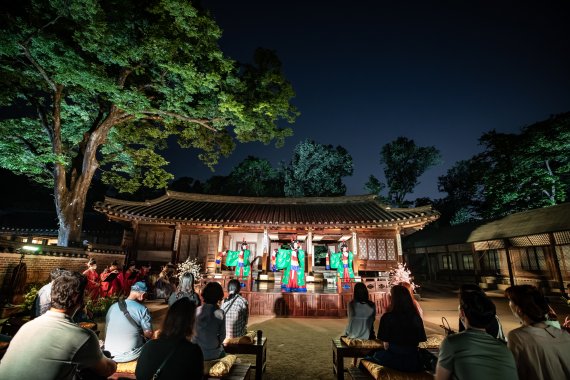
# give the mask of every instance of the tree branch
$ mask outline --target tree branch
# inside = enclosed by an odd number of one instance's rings
[[[23,44],[20,43],[19,46],[23,49],[24,53],[24,54],[33,65],[38,71],[47,83],[48,85],[54,92],[57,91],[55,82],[52,81],[49,77],[46,72],[35,60],[31,55],[27,46]]]
[[[35,35],[39,34],[39,32],[45,29],[51,25],[55,24],[62,16],[60,15],[59,14],[56,18],[50,21],[30,35],[23,43],[23,44],[27,46],[27,45],[30,41]]]
[[[214,132],[219,132],[215,128],[208,124],[209,123],[223,120],[220,118],[216,118],[211,120],[207,119],[199,119],[187,117],[183,115],[178,114],[171,112],[162,111],[156,110],[158,111],[143,111],[142,114],[153,116],[151,115],[157,115],[161,120],[165,117],[169,117],[177,119],[183,121],[200,125],[207,129],[208,129]],[[153,120],[158,120],[157,118]]]

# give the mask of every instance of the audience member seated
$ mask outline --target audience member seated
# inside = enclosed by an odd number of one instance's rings
[[[423,371],[424,367],[421,360],[418,346],[419,342],[423,342],[427,340],[422,320],[414,304],[409,291],[403,285],[396,285],[391,288],[391,304],[389,310],[381,318],[378,333],[378,339],[382,340],[384,344],[384,350],[376,351],[372,356],[373,361],[384,366],[404,372],[416,372]]]
[[[485,327],[486,332],[490,335],[506,343],[506,338],[503,331],[501,322],[500,322],[499,318],[495,313],[495,318],[493,318],[490,324]],[[459,294],[460,298],[462,294],[468,292],[479,292],[485,295],[483,291],[478,285],[474,284],[464,284],[460,287]],[[463,325],[461,317],[459,320],[459,332],[463,331],[467,328]]]
[[[224,313],[218,306],[224,295],[223,287],[218,282],[208,282],[202,291],[202,297],[204,304],[197,309],[196,318],[195,334],[192,339],[192,342],[198,344],[201,348],[204,355],[204,360],[214,360],[226,356],[222,344],[226,336],[225,321]]]
[[[65,271],[53,281],[51,293],[51,308],[43,315],[23,325],[11,341],[8,349],[0,364],[0,379],[24,379],[28,380],[43,379],[74,379],[77,371],[94,374],[106,378],[116,371],[116,363],[112,360],[105,357],[100,348],[98,339],[93,331],[82,328],[71,322],[71,318],[82,305],[86,283],[85,277],[78,273]]]
[[[173,303],[182,298],[187,298],[194,303],[197,307],[201,305],[201,301],[199,296],[195,293],[194,288],[194,278],[193,274],[189,272],[185,272],[180,279],[180,283],[177,290],[171,294],[168,300],[168,305],[172,306]]]
[[[126,300],[122,299],[112,305],[109,309],[106,316],[106,326],[105,349],[110,352],[116,362],[122,363],[136,360],[139,356],[146,339],[150,339],[153,335],[151,316],[147,307],[142,304],[147,290],[146,284],[142,282],[137,282],[131,288],[129,296]]]
[[[228,298],[224,300],[221,308],[224,312],[225,316],[225,320],[226,338],[234,338],[246,335],[247,331],[247,326],[249,313],[247,300],[239,294],[241,286],[240,281],[233,279],[228,282]]]
[[[403,286],[409,291],[413,301],[414,305],[418,312],[423,321],[423,310],[420,305],[418,301],[416,299],[414,293],[415,286],[408,282],[404,281],[403,281],[398,284]]]
[[[505,380],[517,380],[517,370],[513,356],[504,343],[486,332],[486,327],[495,319],[496,309],[492,301],[482,292],[461,292],[460,297],[460,304],[459,313],[466,330],[449,336],[444,339],[440,348],[435,380],[459,379],[464,380],[498,379]]]
[[[62,268],[56,268],[51,271],[50,276],[50,282],[42,287],[38,292],[34,301],[31,312],[31,319],[36,318],[46,313],[50,309],[51,303],[51,291],[54,280],[67,271]]]
[[[529,285],[507,287],[505,294],[509,301],[509,305],[513,313],[521,321],[522,326],[511,331],[508,335],[508,346],[512,352],[516,361],[520,380],[570,379],[570,334],[565,331],[552,326],[546,323],[546,315],[548,311],[548,305],[543,296],[536,287]]]
[[[376,313],[376,309],[374,303],[369,300],[369,295],[368,290],[365,284],[361,282],[355,283],[353,294],[353,300],[349,302],[347,306],[348,322],[344,335],[352,339],[375,339],[374,325]]]
[[[169,308],[158,338],[145,344],[138,360],[135,373],[138,380],[151,380],[160,367],[159,379],[199,379],[203,376],[204,360],[202,352],[199,346],[189,341],[192,336],[196,312],[196,304],[186,297],[182,297]]]

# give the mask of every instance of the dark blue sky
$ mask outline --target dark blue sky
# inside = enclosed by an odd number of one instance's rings
[[[484,131],[516,132],[521,127],[570,109],[570,6],[567,0],[547,1],[362,1],[272,0],[232,1],[208,0],[203,2],[224,31],[220,46],[230,57],[247,62],[258,45],[275,50],[283,63],[284,72],[296,91],[294,103],[302,114],[293,126],[294,134],[281,149],[256,143],[240,144],[231,157],[220,161],[215,174],[225,175],[248,155],[269,159],[275,166],[281,160],[290,161],[294,145],[307,138],[326,144],[343,145],[353,157],[354,175],[344,179],[350,194],[364,194],[363,186],[371,173],[383,179],[379,158],[380,147],[400,136],[406,136],[422,146],[433,145],[442,151],[443,163],[427,172],[420,179],[421,183],[409,199],[426,196],[436,199],[445,195],[437,192],[437,178],[458,160],[467,159],[480,150],[477,140]],[[187,151],[173,149],[167,153],[171,169],[177,177],[186,176],[204,180],[213,174]]]

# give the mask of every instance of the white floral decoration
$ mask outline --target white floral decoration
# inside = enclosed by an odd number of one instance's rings
[[[389,272],[389,283],[390,287],[397,285],[401,282],[405,282],[409,283],[412,287],[412,289],[416,289],[419,285],[414,284],[412,275],[410,270],[403,264],[399,263],[397,268],[393,269]]]
[[[177,272],[176,276],[180,279],[186,273],[191,273],[194,277],[196,279],[200,278],[201,274],[201,264],[199,264],[196,258],[190,259],[189,257],[187,260],[177,265]]]

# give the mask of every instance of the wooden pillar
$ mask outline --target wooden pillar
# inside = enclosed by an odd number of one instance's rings
[[[475,249],[475,244],[470,242],[473,259],[473,267],[475,278],[476,283],[480,283],[481,281],[480,272],[480,259],[479,254]]]
[[[551,255],[550,255],[553,262],[555,271],[555,275],[559,284],[559,288],[563,296],[565,293],[564,283],[557,254],[556,249],[556,244],[555,239],[553,233],[549,233],[550,247]]]
[[[514,277],[510,252],[510,243],[508,239],[503,239],[503,240],[505,247],[505,251],[507,263],[508,270],[509,274],[510,286],[515,286]]]
[[[359,275],[359,268],[360,260],[358,254],[357,234],[353,229],[352,232],[352,242],[353,262],[353,271],[356,277],[357,276]]]
[[[270,242],[268,234],[268,228],[264,226],[263,238],[263,242],[262,263],[262,273],[267,273],[267,261],[268,255],[270,248]]]
[[[225,227],[221,226],[219,231],[218,244],[215,260],[216,260],[219,254],[219,253],[223,251],[224,229],[224,228]],[[220,260],[220,264],[215,264],[215,271],[216,273],[221,272],[222,262],[222,260]]]
[[[138,256],[138,252],[139,242],[138,243],[140,233],[139,230],[139,226],[138,221],[133,221],[132,223],[133,233],[132,240],[133,238],[132,246],[131,250],[128,250],[125,259],[130,261],[131,260],[137,260]]]
[[[430,258],[427,252],[427,248],[424,247],[423,249],[425,250],[424,253],[427,266],[428,276],[428,280],[432,280],[432,272]]]
[[[178,263],[179,253],[180,235],[181,231],[181,227],[180,223],[176,223],[175,226],[175,231],[173,240],[172,251],[172,257],[171,262],[175,264]]]
[[[314,256],[313,239],[313,235],[312,230],[308,230],[307,240],[307,244],[308,262],[308,273],[312,272],[313,271],[314,263]]]

